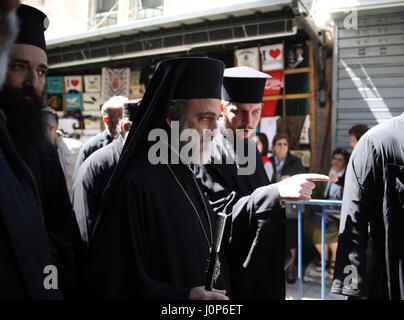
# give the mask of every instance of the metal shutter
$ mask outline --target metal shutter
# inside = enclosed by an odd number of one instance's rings
[[[332,150],[338,147],[349,148],[350,140],[348,130],[354,125],[360,123],[366,124],[370,127],[399,115],[404,111],[404,9],[400,8],[389,14],[373,15],[366,15],[360,11],[358,15],[358,28],[351,30],[344,29],[344,21],[340,20],[336,22],[334,48],[333,93],[334,102],[333,117]]]

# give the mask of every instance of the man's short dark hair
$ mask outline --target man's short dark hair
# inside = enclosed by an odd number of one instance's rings
[[[48,124],[50,120],[52,120],[56,121],[56,125],[60,124],[59,123],[59,118],[56,111],[52,108],[51,107],[47,107],[42,110],[42,111],[44,115],[44,119]]]
[[[355,137],[358,142],[362,135],[363,135],[367,132],[369,128],[366,125],[362,124],[358,124],[354,126],[349,130],[349,135],[351,135],[355,136]]]

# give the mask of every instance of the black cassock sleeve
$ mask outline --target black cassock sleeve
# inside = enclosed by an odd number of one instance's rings
[[[236,299],[284,299],[285,292],[283,271],[284,267],[284,219],[283,210],[279,210],[280,206],[279,195],[277,184],[259,187],[249,196],[240,197],[233,191],[229,195],[210,203],[215,211],[224,211],[231,214],[232,219],[228,220],[223,248],[228,259],[231,272],[231,298]]]
[[[88,261],[85,278],[85,286],[86,296],[91,299],[95,298],[108,299],[173,299],[188,300],[190,289],[175,287],[171,285],[154,280],[149,277],[146,270],[147,259],[145,237],[146,227],[142,215],[147,214],[146,209],[142,202],[142,188],[129,180],[116,185],[113,194],[108,197],[109,201],[105,201],[93,236],[90,241]]]
[[[345,180],[345,186],[343,196],[343,203],[341,211],[340,227],[334,279],[332,289],[333,293],[352,296],[367,296],[367,286],[366,282],[367,262],[366,252],[368,237],[368,223],[371,217],[377,209],[379,200],[383,193],[383,189],[378,191],[378,187],[383,186],[378,168],[380,168],[380,156],[376,150],[369,136],[364,136],[358,143],[351,156],[347,169]]]

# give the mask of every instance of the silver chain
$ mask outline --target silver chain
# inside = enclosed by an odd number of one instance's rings
[[[209,222],[209,226],[211,238],[211,240],[210,242],[206,232],[199,214],[193,202],[190,198],[188,194],[180,182],[175,174],[171,168],[169,164],[166,164],[170,171],[174,177],[176,181],[181,188],[184,193],[191,204],[194,210],[195,211],[204,234],[208,244],[208,245],[210,249],[213,243],[213,236],[210,218],[209,217],[209,213],[207,210],[207,217]],[[205,204],[205,209],[207,209],[206,206]],[[202,201],[204,201],[203,198]],[[199,191],[199,186],[198,189]]]

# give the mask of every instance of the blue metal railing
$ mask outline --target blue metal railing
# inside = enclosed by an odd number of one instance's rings
[[[302,272],[302,205],[312,205],[321,206],[321,242],[322,248],[321,271],[321,299],[325,301],[325,219],[326,215],[331,215],[340,214],[339,210],[332,209],[331,207],[342,207],[342,200],[320,200],[314,199],[309,201],[285,201],[286,204],[293,204],[297,205],[298,209],[298,299],[301,300],[302,298],[302,279],[303,281]]]

